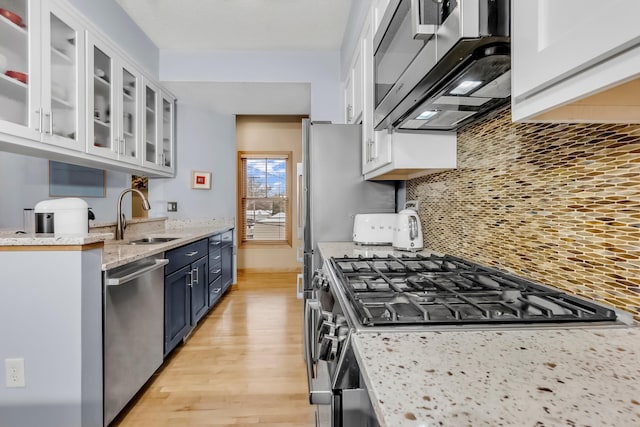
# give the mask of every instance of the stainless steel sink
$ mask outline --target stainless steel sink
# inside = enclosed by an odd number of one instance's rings
[[[146,237],[148,238],[143,238],[131,241],[127,244],[132,245],[144,245],[157,244],[169,242],[178,239],[177,237]]]

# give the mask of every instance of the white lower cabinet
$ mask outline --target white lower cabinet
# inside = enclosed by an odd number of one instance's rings
[[[456,142],[457,138],[455,132],[426,132],[414,133],[394,132],[379,136],[384,139],[384,144],[388,149],[389,161],[370,172],[364,174],[366,180],[407,180],[433,173],[456,168],[457,162]]]
[[[640,12],[640,3],[636,0],[616,0],[605,2],[597,0],[566,0],[559,2],[548,0],[512,1],[512,112],[514,121],[584,121],[621,122],[638,121],[637,103],[630,99],[629,94],[633,93],[636,99],[640,91],[640,84],[633,80],[640,77],[640,25],[636,22]],[[615,19],[606,19],[607,16],[615,16]]]

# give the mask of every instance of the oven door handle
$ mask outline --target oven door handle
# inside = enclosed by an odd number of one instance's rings
[[[309,400],[311,404],[331,404],[331,398],[332,394],[330,380],[327,372],[319,372],[321,365],[317,363],[312,346],[315,346],[316,341],[314,336],[316,324],[313,318],[314,312],[321,316],[322,309],[319,302],[315,300],[308,300],[305,302],[304,321],[304,354],[306,363],[309,394]],[[314,366],[319,371],[314,370]]]

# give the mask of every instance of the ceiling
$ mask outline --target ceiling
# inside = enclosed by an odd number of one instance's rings
[[[161,49],[223,49],[246,50],[339,50],[353,0],[150,0],[116,0],[157,46]]]
[[[214,110],[220,113],[246,115],[310,115],[310,85],[303,83],[230,83],[208,82],[164,82],[163,85],[177,96],[180,101],[186,101],[190,103]]]
[[[160,49],[257,50],[340,50],[353,0],[119,0],[115,0]],[[229,83],[207,82],[162,82],[183,102],[194,103],[219,112],[234,114],[290,114],[299,115],[310,114],[310,89],[307,83]]]

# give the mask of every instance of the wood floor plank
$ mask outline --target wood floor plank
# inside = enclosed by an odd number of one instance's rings
[[[314,409],[308,402],[306,372],[302,355],[302,302],[296,298],[295,273],[238,273],[238,283],[201,322],[185,344],[177,348],[146,387],[111,425],[121,427],[158,426],[162,427],[191,426],[309,427],[314,425]]]

